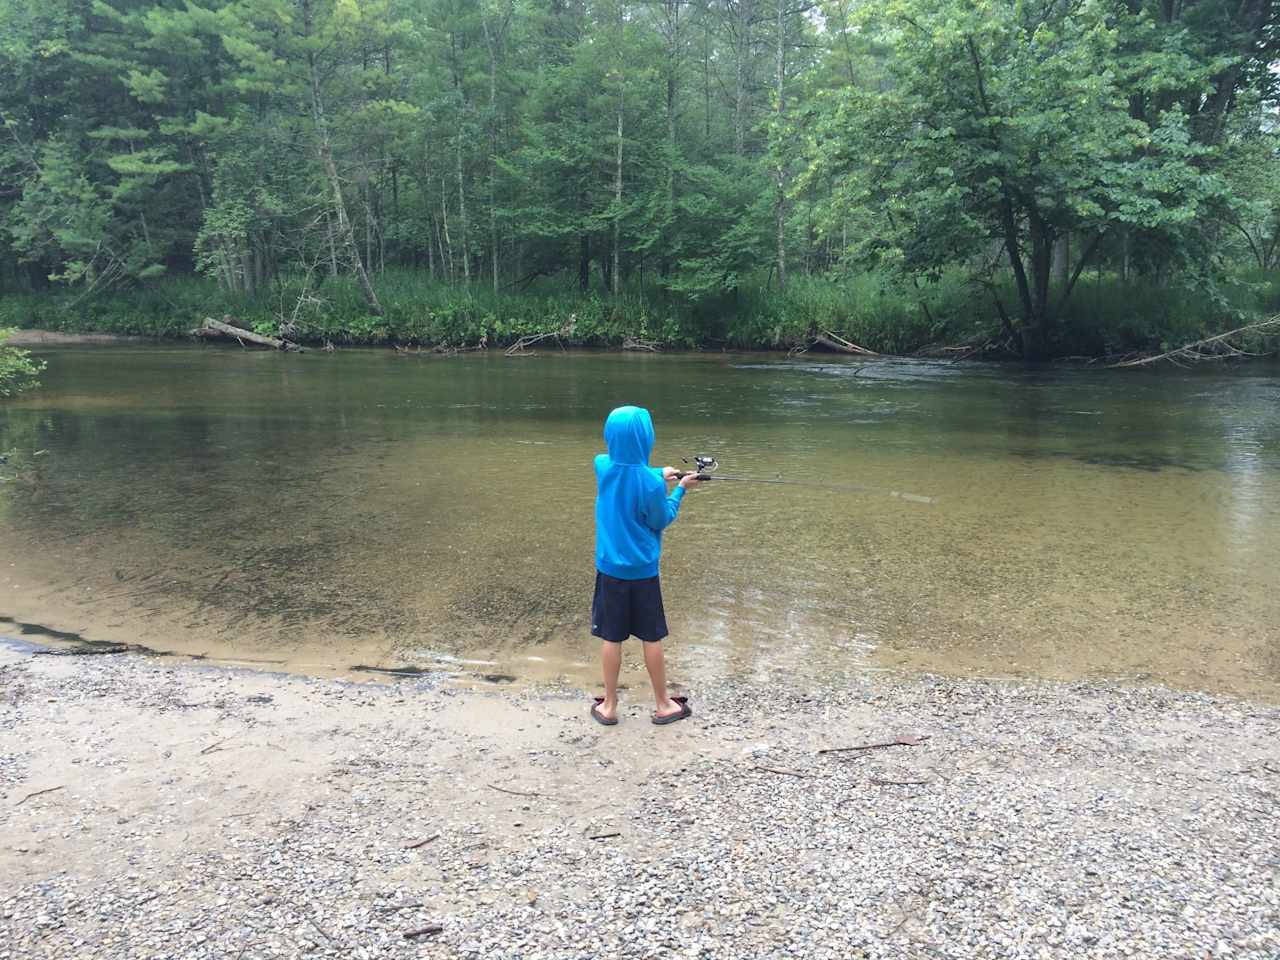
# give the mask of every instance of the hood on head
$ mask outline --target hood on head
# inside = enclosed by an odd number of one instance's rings
[[[613,463],[647,465],[654,441],[654,429],[649,412],[643,408],[628,405],[616,408],[607,416],[603,433],[610,457]]]

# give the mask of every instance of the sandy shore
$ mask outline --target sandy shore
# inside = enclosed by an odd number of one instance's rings
[[[41,656],[13,643],[0,652],[0,958],[557,957],[1249,957],[1280,957],[1280,856],[1275,833],[1280,804],[1280,708],[1155,688],[872,677],[834,695],[790,690],[766,701],[754,690],[692,690],[695,718],[668,728],[653,727],[637,692],[612,730],[589,721],[584,691],[542,688],[487,693],[444,688],[429,679],[363,684],[178,664],[134,656]],[[820,748],[865,744],[906,733],[929,735],[921,745],[819,755]]]

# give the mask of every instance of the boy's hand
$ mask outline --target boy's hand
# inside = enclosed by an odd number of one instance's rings
[[[668,482],[675,481],[678,477],[678,472],[674,467],[668,466],[662,467],[663,479]]]
[[[687,492],[695,487],[700,481],[699,475],[695,472],[690,472],[680,479],[679,486]]]

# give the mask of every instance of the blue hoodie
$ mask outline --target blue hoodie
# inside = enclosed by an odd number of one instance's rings
[[[596,566],[601,573],[620,579],[635,580],[658,576],[662,530],[676,519],[684,490],[678,486],[668,497],[661,469],[647,466],[654,441],[654,431],[649,411],[635,406],[623,406],[613,410],[606,420],[603,433],[609,453],[596,456],[594,462],[598,488],[595,511],[596,521]]]

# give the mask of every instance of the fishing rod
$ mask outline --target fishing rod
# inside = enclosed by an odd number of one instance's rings
[[[715,472],[718,468],[718,463],[715,457],[707,455],[695,455],[693,463],[695,471],[676,471],[676,480],[692,475],[699,481],[719,481],[795,485],[826,489],[854,491],[882,495],[914,502],[929,504],[936,503],[936,498],[893,490],[853,484],[835,484],[809,481],[789,480],[778,476],[773,478],[724,475]],[[682,462],[689,464],[688,458],[682,458]]]

